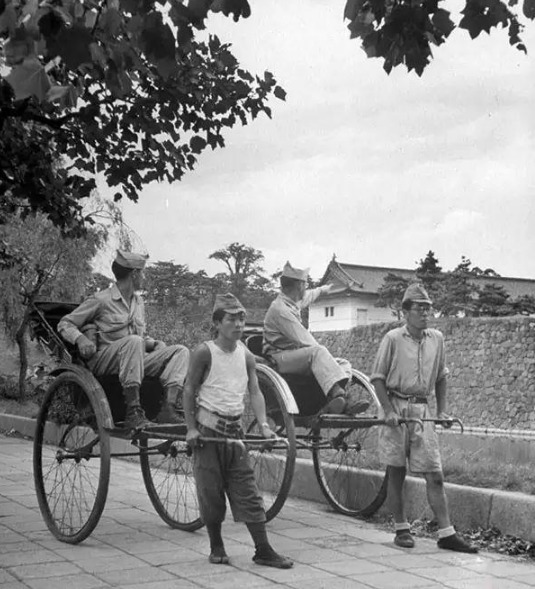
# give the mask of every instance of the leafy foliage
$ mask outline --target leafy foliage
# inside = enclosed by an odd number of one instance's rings
[[[0,238],[10,242],[19,253],[18,259],[9,267],[0,270],[0,280],[3,287],[0,292],[1,320],[6,328],[6,332],[18,345],[21,359],[19,384],[21,397],[23,397],[27,363],[25,336],[28,324],[29,305],[38,298],[44,298],[64,300],[80,300],[85,291],[86,285],[91,273],[90,262],[107,238],[107,229],[100,225],[96,225],[86,232],[85,237],[71,238],[64,238],[58,228],[41,213],[24,219],[13,215],[9,223],[0,227]]]
[[[212,307],[216,292],[221,288],[220,280],[208,277],[204,270],[195,273],[190,271],[187,265],[174,264],[173,262],[165,262],[159,261],[145,269],[145,296],[148,303],[162,306],[179,308],[182,315],[189,316],[202,314]]]
[[[529,315],[535,315],[535,297],[531,295],[523,295],[515,299],[512,303],[512,307],[514,314]]]
[[[425,258],[420,260],[419,264],[416,270],[416,277],[424,286],[432,300],[438,300],[443,296],[444,286],[444,274],[438,260],[433,251],[429,250]]]
[[[246,295],[248,299],[243,301],[244,304],[251,299],[264,298],[266,289],[271,290],[272,286],[271,280],[263,275],[264,271],[260,264],[263,260],[264,256],[262,252],[250,246],[236,242],[227,246],[210,254],[209,258],[218,260],[224,263],[228,272],[222,275],[221,279],[228,281],[228,290],[234,293],[237,297],[242,298]]]
[[[432,299],[435,312],[441,316],[504,316],[518,314],[535,314],[535,297],[526,294],[513,300],[504,287],[487,281],[481,283],[480,278],[500,277],[492,268],[481,269],[477,266],[472,266],[471,260],[462,255],[460,263],[451,271],[444,272],[433,251],[429,251],[425,258],[421,259],[415,273],[418,280],[422,282]],[[402,277],[389,272],[378,291],[379,297],[376,306],[392,308],[395,317],[401,319],[401,303],[404,292],[409,282]]]
[[[394,316],[399,320],[402,317],[401,306],[403,295],[410,282],[403,277],[389,272],[385,278],[378,292],[379,297],[376,306],[381,307],[387,307],[391,309]]]
[[[522,27],[517,16],[510,8],[516,4],[518,0],[510,0],[506,3],[501,0],[465,0],[465,6],[461,11],[459,25],[455,24],[450,11],[445,9],[443,0],[347,0],[343,17],[349,21],[348,28],[352,38],[359,38],[362,42],[362,47],[368,56],[382,58],[384,70],[388,73],[396,66],[404,64],[409,71],[413,70],[420,76],[433,57],[432,46],[441,46],[456,27],[467,30],[472,39],[478,37],[482,31],[490,33],[492,29],[500,27],[507,29],[510,44],[525,53],[526,49],[520,38]],[[535,2],[531,0],[524,0],[523,10],[524,16],[531,19],[535,18]]]
[[[488,316],[502,316],[511,315],[513,310],[510,300],[510,296],[503,286],[494,284],[486,284],[479,290],[477,304],[477,314]]]
[[[202,29],[209,8],[237,18],[248,16],[250,9],[244,0],[189,0],[186,6],[181,0],[158,2],[151,0],[0,0],[0,86],[0,195],[10,211],[20,206],[25,211],[43,211],[57,226],[79,232],[89,221],[82,216],[80,200],[88,197],[95,186],[95,173],[102,173],[110,186],[116,187],[115,200],[126,196],[135,201],[144,185],[153,181],[176,181],[195,166],[198,155],[206,149],[224,146],[223,130],[239,122],[244,124],[262,113],[271,115],[267,102],[272,93],[283,99],[285,94],[268,71],[261,78],[243,70],[229,48],[212,35],[203,43],[193,38],[194,29]]]

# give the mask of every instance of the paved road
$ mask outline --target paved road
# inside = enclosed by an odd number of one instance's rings
[[[60,543],[46,529],[38,509],[32,481],[32,442],[0,435],[0,589],[89,589],[105,587],[156,589],[233,588],[263,589],[269,587],[302,589],[370,589],[407,588],[430,589],[523,589],[535,586],[535,565],[521,562],[513,558],[487,553],[480,555],[459,555],[438,549],[432,540],[418,539],[416,548],[410,551],[396,548],[392,542],[392,535],[369,524],[330,512],[323,505],[290,499],[276,519],[269,524],[270,537],[276,549],[296,560],[295,568],[288,570],[278,570],[257,566],[251,561],[252,547],[245,526],[227,521],[223,530],[232,566],[210,565],[207,561],[208,542],[205,530],[189,533],[169,529],[156,515],[144,490],[140,470],[136,464],[117,460],[113,461],[109,497],[102,519],[91,537],[77,547]]]

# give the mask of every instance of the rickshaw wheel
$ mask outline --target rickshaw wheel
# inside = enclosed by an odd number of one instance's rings
[[[267,521],[273,519],[281,510],[288,495],[291,486],[295,464],[296,454],[296,443],[293,416],[288,412],[281,387],[288,387],[282,378],[271,369],[265,366],[257,366],[257,375],[260,389],[265,399],[267,422],[278,437],[284,438],[287,443],[276,442],[273,446],[253,444],[249,445],[249,459],[254,470],[258,487],[264,501]],[[260,428],[251,406],[249,396],[247,396],[243,416],[243,425],[245,433],[245,438],[257,439],[261,437]]]
[[[335,510],[346,515],[365,518],[372,516],[383,504],[387,493],[387,478],[385,470],[380,464],[377,454],[378,442],[378,426],[358,428],[358,418],[375,418],[380,405],[372,385],[366,377],[357,371],[353,371],[353,377],[348,389],[357,395],[358,399],[369,403],[368,408],[357,415],[353,422],[342,428],[321,427],[312,432],[312,448],[314,469],[319,484],[326,499]]]
[[[200,516],[193,470],[192,453],[185,441],[167,440],[153,444],[149,438],[143,437],[140,441],[140,461],[143,478],[147,492],[153,506],[158,514],[170,527],[186,531],[195,531],[203,526]]]
[[[39,506],[47,527],[58,540],[75,545],[87,538],[95,528],[100,518],[106,502],[110,472],[110,440],[98,410],[99,404],[107,402],[104,392],[95,381],[96,388],[91,388],[78,373],[66,371],[57,376],[46,392],[37,420],[33,454],[34,480]]]

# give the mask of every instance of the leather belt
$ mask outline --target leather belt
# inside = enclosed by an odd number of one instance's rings
[[[203,407],[199,407],[196,418],[197,418],[198,423],[224,436],[229,437],[237,438],[241,437],[242,432],[241,419],[241,415],[233,416],[227,416],[212,412]]]
[[[414,404],[428,404],[428,400],[426,396],[412,395],[405,395],[394,390],[387,390],[390,395],[400,399],[406,400]]]

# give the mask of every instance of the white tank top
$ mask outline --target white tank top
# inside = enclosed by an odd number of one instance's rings
[[[198,405],[210,411],[225,415],[234,416],[242,414],[244,409],[244,398],[248,388],[248,376],[246,364],[245,345],[238,340],[236,349],[232,352],[225,352],[212,341],[206,342],[211,354],[211,363],[210,370],[205,380],[200,387],[198,395]]]

